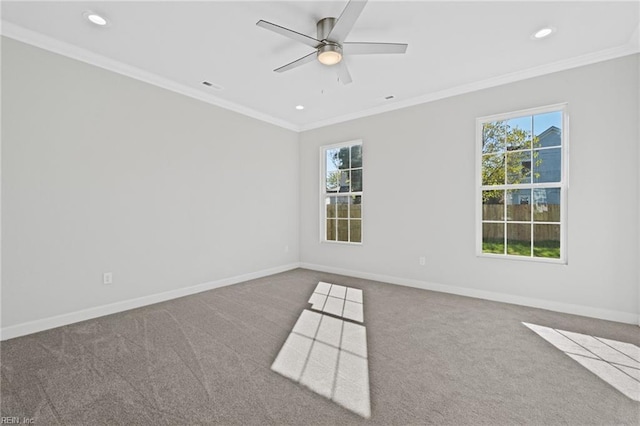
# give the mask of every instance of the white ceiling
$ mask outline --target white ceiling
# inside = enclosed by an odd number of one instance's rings
[[[396,42],[409,44],[406,55],[378,55],[345,57],[353,78],[353,84],[343,85],[338,82],[334,70],[315,62],[279,75],[271,70],[313,51],[308,47],[256,26],[257,20],[264,19],[315,37],[315,22],[324,17],[338,17],[347,1],[199,1],[197,2],[133,1],[67,2],[2,1],[2,34],[140,79],[295,130],[303,130],[533,76],[639,52],[638,30],[640,10],[638,1],[539,2],[506,1],[498,2],[369,1],[346,41]],[[107,28],[98,27],[83,19],[83,13],[90,10],[101,13],[111,21]],[[546,24],[558,29],[550,38],[534,41],[531,34]],[[224,90],[216,90],[200,84],[204,79],[221,86]],[[301,111],[294,109],[299,103],[306,107]]]

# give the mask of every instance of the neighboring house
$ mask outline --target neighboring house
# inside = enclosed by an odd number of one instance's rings
[[[526,161],[522,163],[523,167],[533,173],[533,183],[550,182],[559,182],[561,177],[561,131],[557,126],[552,126],[536,136],[536,141],[534,148],[533,171],[531,161]],[[545,205],[554,204],[560,204],[560,191],[555,189],[549,189],[545,190],[534,190],[532,195],[529,190],[517,190],[510,193],[510,199],[506,200],[508,204],[531,204],[535,202],[538,207],[543,209]],[[548,149],[542,149],[538,150],[538,148],[550,148]],[[551,147],[559,147],[556,149]]]

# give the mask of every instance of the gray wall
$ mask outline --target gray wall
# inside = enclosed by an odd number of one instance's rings
[[[255,272],[296,264],[377,277],[420,286],[475,295],[502,295],[507,300],[566,310],[567,306],[586,307],[584,313],[603,317],[628,318],[638,313],[640,177],[638,173],[639,55],[632,56],[335,125],[298,134],[95,67],[4,38],[2,40],[2,326],[7,327]],[[567,101],[571,122],[568,266],[475,257],[475,117]],[[361,247],[319,243],[319,146],[353,139],[364,139],[364,243]],[[102,272],[114,272],[114,285],[102,286]],[[419,266],[418,256],[427,256],[427,265]]]
[[[414,285],[478,295],[504,295],[500,299],[562,309],[573,306],[575,311],[636,322],[638,307],[638,54],[592,65],[304,132],[300,136],[301,263],[314,268],[390,278]],[[475,117],[553,104],[567,101],[570,120],[570,179],[568,219],[568,265],[546,264],[511,260],[479,258],[475,254]],[[364,163],[363,246],[348,246],[319,242],[319,195],[318,174],[320,145],[363,138]],[[427,257],[426,266],[419,266],[418,257]]]
[[[2,38],[2,323],[4,327],[298,262],[298,134],[160,88],[8,39]],[[102,285],[102,272],[114,273],[114,285]]]

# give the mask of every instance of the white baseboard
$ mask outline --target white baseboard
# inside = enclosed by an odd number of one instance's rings
[[[236,276],[160,293],[122,301],[37,320],[5,327],[0,330],[0,340],[5,340],[26,335],[74,323],[120,312],[198,293],[205,291],[275,274],[298,268],[298,262]]]
[[[638,314],[604,309],[592,307],[512,295],[481,290],[422,281],[359,271],[302,262],[298,265],[302,268],[371,280],[446,293],[531,307],[553,311],[637,325],[640,321]]]
[[[291,270],[299,267],[312,270],[349,276],[428,290],[532,307],[630,324],[640,324],[640,319],[637,314],[531,298],[435,283],[333,267],[302,262],[289,264],[192,286],[118,302],[42,319],[5,327],[0,330],[0,340],[5,340],[124,311],[141,307],[218,288]]]

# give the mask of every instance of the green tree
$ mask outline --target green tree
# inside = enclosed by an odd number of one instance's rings
[[[335,150],[331,152],[331,160],[334,165],[337,169],[345,169],[349,168],[350,164],[350,153],[349,147],[343,147],[343,148]]]
[[[358,144],[349,147],[345,147],[328,151],[326,160],[328,165],[330,161],[336,170],[329,172],[326,179],[327,184],[327,188],[342,188],[346,185],[352,185],[351,187],[354,191],[358,191],[362,190],[362,172],[360,169],[362,166],[362,146]]]
[[[326,183],[327,189],[332,190],[330,189],[338,188],[340,184],[340,171],[332,171],[334,172],[329,172],[326,179]]]
[[[505,121],[486,122],[483,126],[483,140],[482,185],[498,185],[523,183],[531,178],[532,159],[536,166],[540,166],[541,161],[537,152],[533,150],[533,160],[531,156],[531,148],[540,145],[537,137],[532,137],[531,132],[517,127],[512,127]],[[483,191],[483,202],[489,204],[499,204],[504,203],[504,191],[500,190]]]

